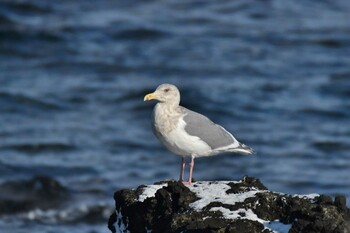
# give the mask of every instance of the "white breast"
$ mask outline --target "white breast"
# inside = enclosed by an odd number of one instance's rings
[[[185,128],[186,124],[182,116],[178,121],[177,126],[170,132],[163,135],[164,139],[167,142],[165,143],[169,150],[177,154],[184,156],[190,156],[197,157],[209,155],[212,150],[209,145],[196,136],[192,136],[186,133]]]
[[[154,129],[155,133],[158,138],[169,150],[178,155],[185,156],[191,156],[196,157],[209,155],[212,151],[211,147],[206,143],[196,136],[192,136],[186,133],[185,129],[186,123],[183,119],[184,115],[181,111],[177,111],[177,109],[170,108],[164,104],[159,103],[155,106],[154,113]]]

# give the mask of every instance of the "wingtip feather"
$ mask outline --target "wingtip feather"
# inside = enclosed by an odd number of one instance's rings
[[[239,148],[238,146],[237,151],[241,152],[242,153],[252,155],[252,154],[256,154],[256,151],[250,147],[247,146],[247,145],[240,143]]]

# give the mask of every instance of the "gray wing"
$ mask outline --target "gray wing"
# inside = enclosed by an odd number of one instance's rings
[[[186,124],[185,131],[189,134],[193,136],[197,136],[198,137],[209,145],[213,149],[215,149],[233,144],[239,144],[235,138],[230,134],[222,127],[218,125],[213,122],[208,118],[200,114],[182,107],[183,114],[187,114],[183,118]]]

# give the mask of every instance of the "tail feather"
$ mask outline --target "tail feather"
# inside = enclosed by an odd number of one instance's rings
[[[254,154],[256,153],[254,149],[251,148],[244,144],[240,143],[239,146],[232,150],[234,152],[236,152],[244,154]]]

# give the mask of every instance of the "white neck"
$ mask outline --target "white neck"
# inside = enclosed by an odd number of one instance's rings
[[[172,103],[158,102],[159,107],[163,109],[165,111],[172,111],[176,110],[176,108],[180,105],[177,103]]]

